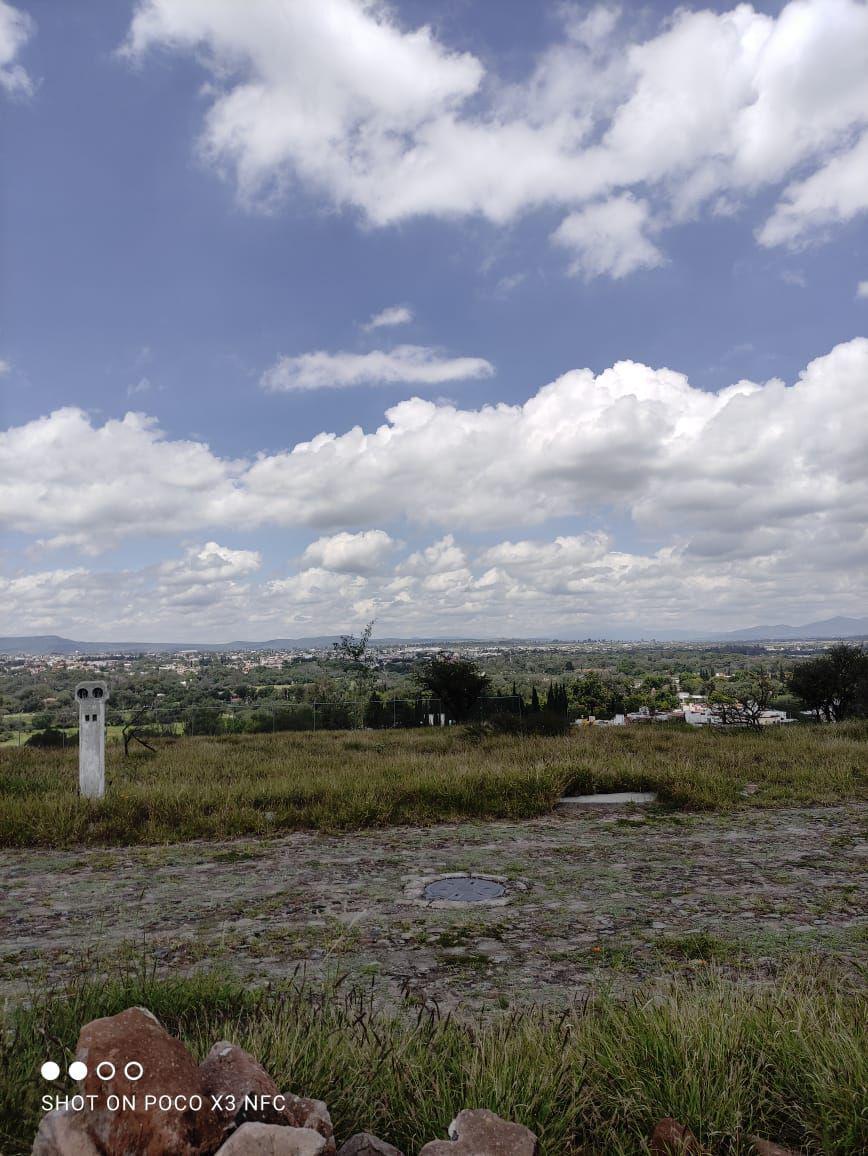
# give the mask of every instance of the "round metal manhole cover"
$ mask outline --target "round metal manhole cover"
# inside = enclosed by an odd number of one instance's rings
[[[501,884],[490,879],[474,877],[456,877],[437,880],[426,885],[423,892],[425,900],[444,900],[454,902],[485,902],[499,898],[505,894],[506,888]]]

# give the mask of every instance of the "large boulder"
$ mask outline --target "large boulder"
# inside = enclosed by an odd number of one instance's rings
[[[88,1134],[85,1120],[82,1114],[68,1109],[58,1109],[48,1113],[42,1120],[34,1141],[32,1156],[101,1156],[98,1149]]]
[[[239,1047],[226,1041],[219,1041],[211,1049],[200,1067],[202,1082],[208,1096],[219,1100],[220,1107],[215,1110],[226,1124],[235,1127],[247,1122],[258,1122],[277,1125],[285,1125],[292,1122],[283,1108],[278,1106],[280,1094],[277,1086],[264,1068],[248,1053]]]
[[[460,1112],[448,1129],[450,1141],[432,1141],[423,1147],[419,1156],[538,1156],[538,1143],[536,1135],[521,1125],[505,1121],[490,1111],[484,1109],[466,1110]]]
[[[365,1132],[356,1134],[346,1141],[338,1151],[337,1156],[405,1156],[397,1148],[369,1133]]]
[[[264,1067],[251,1055],[238,1046],[225,1041],[219,1041],[211,1049],[200,1068],[204,1085],[208,1094],[219,1098],[221,1119],[232,1128],[248,1122],[254,1122],[310,1129],[320,1134],[326,1141],[325,1154],[329,1156],[335,1152],[333,1127],[327,1106],[323,1101],[301,1097],[291,1093],[282,1094]]]
[[[225,1133],[223,1123],[212,1113],[198,1064],[181,1042],[168,1034],[151,1013],[144,1008],[131,1008],[117,1015],[93,1021],[81,1029],[75,1058],[88,1065],[83,1090],[85,1096],[96,1096],[95,1106],[88,1116],[88,1130],[103,1156],[207,1156],[216,1150]],[[135,1107],[112,1109],[106,1099],[110,1095],[135,1097]],[[142,1066],[142,1076],[136,1080],[124,1073],[125,1065],[135,1061]],[[99,1077],[98,1066],[107,1063],[114,1066],[116,1074],[105,1080]],[[172,1097],[172,1108],[167,1111],[159,1099],[166,1096]],[[194,1098],[200,1097],[204,1108],[197,1109]],[[157,1102],[147,1103],[148,1095]]]
[[[649,1151],[657,1156],[705,1156],[705,1150],[695,1136],[687,1126],[681,1124],[671,1117],[661,1119],[655,1128],[649,1141]]]
[[[272,1125],[251,1121],[242,1125],[219,1149],[219,1156],[322,1156],[325,1152],[325,1139],[316,1132],[310,1129]]]

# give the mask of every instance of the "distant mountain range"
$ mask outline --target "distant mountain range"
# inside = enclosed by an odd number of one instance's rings
[[[868,637],[868,617],[854,618],[839,616],[795,627],[787,625],[758,626],[713,636],[720,640],[800,640]]]
[[[265,649],[275,650],[326,647],[338,639],[338,635],[309,637],[290,639],[273,639],[259,642],[243,641],[234,641],[223,643],[177,642],[106,642],[78,641],[55,635],[38,636],[0,637],[0,653],[19,653],[35,655],[84,653],[89,654],[155,652],[176,652],[190,650],[213,652]]]
[[[234,641],[223,643],[170,642],[104,642],[78,641],[55,635],[0,637],[0,654],[59,655],[160,652],[169,653],[190,650],[214,652],[257,650],[311,649],[328,647],[338,639],[338,635],[325,635],[272,639],[264,641]],[[840,616],[798,626],[782,625],[763,625],[722,633],[674,630],[644,631],[630,635],[619,629],[597,635],[597,640],[642,641],[698,641],[721,642],[868,638],[868,617],[854,618]],[[549,642],[553,639],[506,638],[500,639],[416,637],[412,638],[377,638],[375,644],[441,645],[445,643]]]

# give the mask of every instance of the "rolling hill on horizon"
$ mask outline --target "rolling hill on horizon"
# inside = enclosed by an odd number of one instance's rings
[[[260,641],[240,640],[225,642],[177,642],[85,641],[71,639],[58,635],[29,635],[0,637],[0,653],[10,654],[47,655],[165,652],[196,650],[216,652],[246,650],[270,650],[326,647],[338,640],[339,634],[272,639]],[[630,635],[621,631],[581,636],[602,641],[703,641],[714,642],[846,639],[868,637],[868,617],[834,617],[797,626],[785,624],[755,626],[728,632],[703,632],[682,630],[651,630]],[[374,640],[374,645],[411,644],[473,643],[523,641],[554,642],[574,641],[567,638],[521,638],[505,636],[501,638],[477,638],[465,636],[423,636],[419,637],[389,637]]]

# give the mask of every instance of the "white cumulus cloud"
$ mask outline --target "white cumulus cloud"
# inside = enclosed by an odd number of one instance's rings
[[[234,180],[244,203],[274,203],[294,180],[326,194],[336,205],[356,207],[372,225],[385,225],[423,214],[449,219],[481,215],[498,224],[547,205],[580,212],[585,206],[626,205],[623,194],[650,204],[660,227],[743,202],[798,175],[760,235],[763,244],[777,244],[865,209],[856,186],[861,154],[850,155],[856,134],[868,125],[868,6],[864,0],[791,0],[772,16],[744,2],[724,11],[678,9],[655,29],[601,6],[590,10],[564,6],[560,36],[539,54],[526,78],[507,83],[468,51],[455,51],[428,27],[406,28],[392,7],[375,0],[247,0],[138,0],[123,51],[137,61],[159,48],[192,56],[211,74],[210,98],[199,141],[202,155]],[[620,222],[606,232],[632,240],[611,252],[595,244],[587,260],[606,266],[644,268],[660,260],[646,232]],[[581,253],[590,221],[569,216],[564,235],[577,228]],[[828,186],[838,177],[850,190],[837,198]]]
[[[11,5],[4,0],[0,0],[0,88],[9,95],[26,97],[32,94],[34,87],[32,79],[23,66],[15,62],[18,54],[35,32],[35,23],[27,13]]]
[[[571,272],[584,275],[588,279],[605,274],[618,280],[640,268],[652,268],[665,262],[664,254],[648,239],[646,232],[649,227],[649,207],[645,201],[638,201],[626,194],[609,200],[591,205],[566,217],[552,235],[552,241],[571,252]]]
[[[262,375],[261,384],[265,389],[275,392],[296,392],[370,385],[399,384],[430,385],[490,377],[495,369],[487,360],[477,357],[450,357],[433,348],[414,345],[401,345],[387,351],[377,350],[364,353],[315,351],[295,356],[282,356]]]
[[[397,544],[387,533],[381,530],[367,530],[356,533],[343,532],[330,536],[321,537],[309,545],[304,552],[303,563],[337,573],[362,574],[378,572],[391,557]]]
[[[414,314],[411,308],[405,305],[393,305],[385,308],[372,316],[363,327],[366,331],[372,331],[379,328],[391,327],[410,323],[414,318]]]
[[[831,605],[856,616],[866,611],[868,539],[863,526],[846,538],[832,531],[819,538],[797,532],[761,543],[753,554],[734,558],[702,557],[678,543],[643,552],[619,550],[605,532],[504,540],[483,549],[462,546],[450,535],[372,572],[358,573],[329,569],[302,557],[301,567],[280,577],[259,578],[256,559],[202,564],[202,555],[241,554],[213,544],[189,547],[182,557],[134,570],[107,571],[66,568],[0,578],[0,633],[53,632],[120,640],[221,640],[330,632],[355,628],[374,617],[382,634],[435,634],[483,636],[600,636],[608,626],[644,633],[669,626],[710,631],[781,619],[799,623],[823,616]]]
[[[807,178],[788,187],[779,203],[758,233],[759,242],[765,246],[785,244],[792,246],[816,239],[829,227],[849,221],[868,208],[868,131],[849,151],[836,156]]]
[[[3,527],[52,544],[97,549],[126,538],[196,535],[228,528],[252,533],[265,526],[307,527],[339,539],[316,544],[310,557],[325,574],[341,554],[377,553],[403,524],[438,526],[446,535],[541,525],[553,518],[592,519],[605,526],[612,517],[629,520],[649,540],[696,558],[730,561],[772,553],[795,541],[807,553],[818,543],[837,567],[861,548],[868,498],[868,339],[856,337],[811,362],[794,383],[741,381],[717,392],[703,391],[677,371],[624,360],[596,375],[589,369],[570,370],[522,403],[467,408],[415,397],[389,408],[379,428],[331,433],[244,461],[222,457],[201,441],[169,439],[151,418],[135,413],[97,425],[80,410],[68,408],[0,433],[0,507]],[[397,577],[466,569],[457,541],[446,538],[428,555],[407,558]]]
[[[177,533],[207,525],[226,525],[242,512],[234,503],[242,496],[236,482],[243,463],[217,458],[203,442],[167,439],[153,418],[133,412],[95,427],[82,410],[67,406],[47,416],[0,433],[0,503],[6,526],[26,528],[28,512],[37,516],[31,526],[39,533],[50,533],[54,545],[72,544],[93,550],[134,534]],[[55,516],[48,512],[52,502],[59,502]]]

